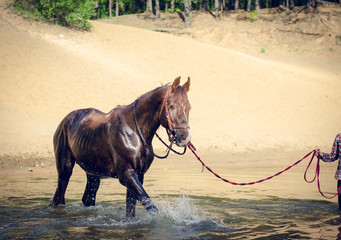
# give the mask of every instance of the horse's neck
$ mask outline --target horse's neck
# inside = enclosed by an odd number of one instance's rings
[[[136,116],[139,127],[143,135],[147,142],[151,142],[157,130],[160,126],[159,118],[164,95],[166,92],[166,88],[162,88],[152,93],[148,96],[142,97],[138,102],[136,106]]]

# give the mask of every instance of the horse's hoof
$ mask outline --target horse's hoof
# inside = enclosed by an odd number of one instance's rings
[[[158,214],[158,212],[159,212],[157,207],[153,205],[152,205],[148,208],[147,209],[148,213],[153,216]]]
[[[49,206],[55,208],[65,207],[65,203],[61,204],[58,204],[51,202]]]
[[[65,205],[65,199],[64,199],[61,201],[59,201],[55,199],[53,199],[50,203],[50,205],[48,206],[55,207],[64,207]]]

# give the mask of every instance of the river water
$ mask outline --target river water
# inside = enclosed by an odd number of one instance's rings
[[[137,205],[136,218],[128,220],[125,217],[125,188],[115,179],[103,179],[98,193],[95,207],[85,207],[80,203],[86,182],[85,173],[76,165],[66,193],[66,206],[56,208],[48,207],[55,190],[57,179],[56,171],[53,167],[36,169],[31,172],[22,171],[0,172],[0,239],[161,239],[337,239],[340,223],[336,200],[327,200],[318,193],[316,185],[304,183],[303,175],[307,162],[267,182],[251,186],[233,186],[219,180],[207,171],[201,172],[201,165],[188,152],[185,157],[172,156],[165,160],[155,160],[145,178],[144,186],[158,208],[160,213],[151,217],[140,204]],[[249,156],[245,159],[241,156],[229,156],[229,160],[222,154],[206,154],[207,164],[221,175],[234,181],[247,182],[266,177],[286,167],[293,159],[286,160],[281,157],[259,160],[255,157]],[[336,182],[333,177],[336,165],[324,164],[322,168],[321,185],[326,194],[336,193]]]

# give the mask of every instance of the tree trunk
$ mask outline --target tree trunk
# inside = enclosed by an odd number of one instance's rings
[[[249,12],[251,8],[251,0],[247,0],[247,9],[245,9]]]
[[[260,7],[259,0],[255,0],[255,10],[258,15],[260,15]]]
[[[115,16],[118,17],[119,15],[119,0],[116,0],[116,12]]]
[[[152,12],[153,11],[152,4],[152,0],[147,0],[147,7],[146,11],[148,12]]]
[[[111,19],[112,15],[112,0],[109,0],[109,16]]]
[[[289,8],[290,10],[294,10],[295,6],[294,0],[289,0]]]
[[[202,9],[203,11],[207,11],[208,7],[207,9],[207,0],[202,0]]]
[[[220,7],[219,0],[215,0],[215,17],[218,22],[220,19],[220,12],[219,14]]]
[[[185,4],[185,26],[190,26],[191,24],[191,0],[184,0]]]
[[[168,13],[168,2],[169,1],[165,0],[165,13]]]
[[[235,10],[239,10],[239,0],[235,0]],[[256,0],[256,1],[257,1],[258,0]]]
[[[155,13],[157,18],[160,19],[160,9],[159,0],[155,0]]]
[[[230,1],[229,0],[225,0],[224,7],[226,12],[227,11],[229,10],[229,3]]]
[[[172,12],[174,12],[174,0],[171,0],[170,7]]]

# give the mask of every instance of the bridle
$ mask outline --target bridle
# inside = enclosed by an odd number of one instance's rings
[[[137,130],[138,133],[144,145],[152,152],[154,156],[158,158],[163,159],[168,157],[170,151],[171,151],[179,155],[184,155],[186,152],[186,145],[184,148],[184,152],[180,153],[173,149],[172,148],[173,143],[175,139],[176,135],[175,129],[188,129],[189,127],[188,125],[184,126],[175,126],[173,125],[171,117],[169,113],[169,109],[167,100],[172,96],[175,95],[170,92],[170,89],[168,89],[163,99],[163,100],[159,116],[159,120],[161,123],[161,120],[163,109],[165,109],[165,116],[167,120],[168,126],[166,129],[170,141],[170,145],[167,145],[160,137],[157,133],[155,133],[158,138],[167,148],[166,155],[164,156],[160,156],[154,153],[153,149],[150,147],[143,136],[138,124],[136,114],[136,106],[138,102],[138,99],[135,100],[133,108],[133,116]]]
[[[190,128],[188,124],[185,125],[187,126],[174,126],[169,112],[168,101],[167,103],[168,98],[172,97],[174,94],[170,92],[170,89],[168,89],[164,97],[160,112],[159,117],[160,123],[161,121],[162,114],[163,110],[164,107],[165,111],[165,116],[167,120],[168,126],[168,128],[166,128],[167,133],[169,137],[170,142],[174,141],[176,134],[175,129],[188,129]]]

